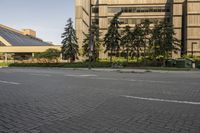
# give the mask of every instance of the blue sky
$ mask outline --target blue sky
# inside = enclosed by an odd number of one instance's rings
[[[0,24],[2,24],[18,29],[29,28],[33,29],[37,31],[37,36],[42,39],[46,41],[50,41],[55,43],[59,43],[61,42],[61,38],[60,37],[65,25],[68,18],[70,17],[74,19],[74,1],[76,0],[0,0]]]

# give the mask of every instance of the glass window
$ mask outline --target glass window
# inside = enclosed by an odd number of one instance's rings
[[[133,24],[133,23],[132,19],[128,19],[128,24]]]
[[[92,24],[94,24],[98,25],[99,23],[99,19],[92,19]]]
[[[109,7],[108,10],[109,13],[117,13],[121,11],[125,12],[123,13],[127,13],[142,12],[170,12],[170,6],[165,6],[161,7]]]
[[[99,8],[97,7],[93,7],[92,9],[92,13],[99,13]]]

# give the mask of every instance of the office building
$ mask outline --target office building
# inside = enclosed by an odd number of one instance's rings
[[[88,31],[89,26],[93,23],[98,24],[100,29],[101,33],[105,34],[109,25],[109,22],[116,13],[120,11],[124,11],[120,17],[120,22],[124,25],[129,25],[133,26],[140,23],[146,19],[148,19],[153,22],[156,21],[161,21],[165,20],[170,23],[174,25],[176,36],[181,42],[181,47],[182,49],[179,54],[174,54],[172,57],[177,58],[184,54],[191,55],[191,54],[200,56],[200,0],[76,0],[76,19],[75,17],[77,35],[80,48],[81,48],[83,44],[83,40]],[[102,52],[101,57],[107,57]]]

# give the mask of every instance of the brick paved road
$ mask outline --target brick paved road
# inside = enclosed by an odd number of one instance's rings
[[[200,72],[187,72],[157,73],[128,73],[106,72],[84,71],[76,70],[54,69],[40,69],[10,68],[0,69],[0,133],[200,133]]]

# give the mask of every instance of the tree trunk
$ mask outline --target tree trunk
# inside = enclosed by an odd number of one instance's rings
[[[70,63],[73,63],[74,61],[74,59],[72,58],[70,58]]]
[[[113,53],[113,52],[112,48],[111,50],[110,61],[111,65],[113,61],[112,57]]]
[[[166,65],[166,62],[165,64],[166,61],[165,62],[166,59],[166,52],[164,52],[164,56],[163,63],[163,67],[167,66]]]
[[[144,51],[144,65],[146,65],[146,42],[145,40]]]
[[[137,48],[137,62],[139,61],[140,51],[139,53],[139,48]]]
[[[126,56],[127,60],[127,64],[129,61],[129,50],[127,48],[127,58]]]

